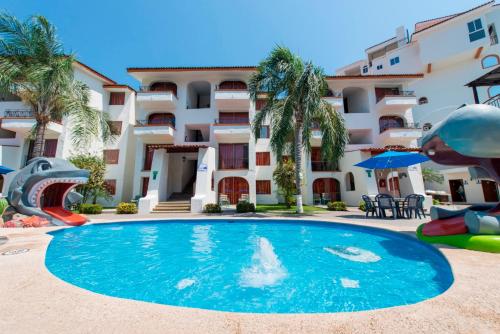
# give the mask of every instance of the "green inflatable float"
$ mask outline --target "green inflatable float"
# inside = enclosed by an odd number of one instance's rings
[[[422,230],[425,224],[421,224],[417,230],[417,236],[419,240],[429,243],[436,244],[443,244],[471,250],[495,253],[500,253],[500,235],[479,235],[467,233],[468,234],[462,234],[438,236],[429,236],[423,235]]]

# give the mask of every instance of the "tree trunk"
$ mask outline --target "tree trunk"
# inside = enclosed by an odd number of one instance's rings
[[[43,155],[44,144],[45,134],[47,123],[39,123],[35,134],[33,150],[32,155],[33,158],[40,157]]]
[[[300,214],[304,212],[303,208],[302,197],[302,181],[303,177],[302,168],[302,158],[303,154],[302,141],[302,135],[303,137],[302,130],[303,126],[302,122],[296,122],[295,131],[295,164],[296,186],[296,212]]]

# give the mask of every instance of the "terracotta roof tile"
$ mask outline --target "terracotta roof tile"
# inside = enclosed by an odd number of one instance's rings
[[[133,67],[127,68],[127,72],[173,72],[194,71],[214,71],[235,70],[252,71],[256,70],[256,66],[200,66],[198,67]]]

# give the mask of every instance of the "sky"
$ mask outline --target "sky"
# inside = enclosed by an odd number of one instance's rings
[[[447,15],[469,9],[483,3],[488,0],[420,0],[416,1],[396,0],[164,0],[0,0],[0,11],[5,11],[23,20],[34,14],[44,15],[57,27],[58,34],[67,51],[75,53],[80,61],[118,82],[136,87],[138,83],[126,73],[126,67],[257,65],[276,44],[286,46],[306,60],[310,60],[324,68],[327,74],[334,74],[335,69],[363,58],[365,48],[395,36],[396,27],[403,25],[412,33],[415,22]]]

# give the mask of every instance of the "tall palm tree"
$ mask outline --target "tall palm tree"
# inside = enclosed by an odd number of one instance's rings
[[[252,127],[256,139],[261,127],[266,120],[270,120],[271,126],[270,144],[280,163],[282,159],[282,154],[294,152],[293,157],[296,165],[295,173],[297,213],[303,213],[302,198],[302,183],[303,179],[302,164],[304,151],[310,153],[311,149],[310,141],[313,125],[318,123],[322,134],[322,158],[337,162],[343,155],[345,146],[348,141],[348,134],[342,117],[329,103],[322,99],[326,94],[328,89],[323,70],[309,62],[303,62],[301,58],[293,54],[288,48],[277,46],[266,59],[259,64],[257,71],[250,79],[249,88],[251,99],[255,102],[261,93],[266,95],[266,103],[262,110],[256,113]]]
[[[13,16],[0,12],[0,93],[9,93],[20,97],[22,101],[31,107],[36,122],[32,134],[34,138],[33,157],[42,156],[46,127],[50,121],[60,121],[64,116],[70,121],[72,140],[77,147],[85,147],[91,139],[100,136],[105,142],[111,138],[111,133],[108,123],[107,115],[89,106],[89,89],[85,84],[74,79],[72,66],[75,60],[74,55],[66,55],[62,46],[57,37],[55,27],[42,16],[34,16],[22,22]]]

